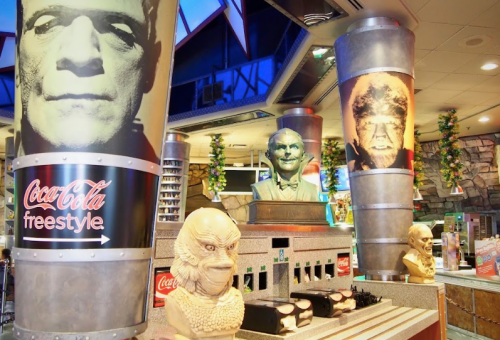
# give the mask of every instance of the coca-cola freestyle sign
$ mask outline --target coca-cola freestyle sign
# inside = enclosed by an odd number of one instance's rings
[[[50,165],[16,170],[16,178],[16,246],[24,248],[58,249],[91,248],[145,248],[151,246],[151,241],[154,211],[156,186],[155,175],[130,169],[81,165]]]
[[[93,216],[91,211],[97,211],[103,207],[105,203],[105,194],[101,193],[102,190],[110,185],[112,181],[107,182],[103,180],[96,182],[89,180],[76,180],[65,186],[41,186],[39,179],[35,179],[29,185],[25,192],[23,203],[25,209],[25,213],[23,217],[24,222],[23,229],[44,229],[70,230],[77,234],[81,232],[85,229],[104,230],[105,228],[103,218],[99,216]],[[51,210],[55,211],[70,210],[67,215],[58,217],[48,216],[31,215],[31,210],[35,208],[40,208],[44,210]],[[81,219],[71,213],[80,210],[88,211],[86,215]]]

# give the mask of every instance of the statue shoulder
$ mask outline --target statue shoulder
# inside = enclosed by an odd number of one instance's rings
[[[259,189],[266,188],[272,185],[273,184],[273,180],[271,179],[266,179],[266,180],[255,183],[251,185],[254,188]]]
[[[251,186],[254,198],[254,199],[263,200],[272,200],[273,195],[272,192],[274,185],[274,183],[272,179],[268,179],[263,181],[252,184]]]

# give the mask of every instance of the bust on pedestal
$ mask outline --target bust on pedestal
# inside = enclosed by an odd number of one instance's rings
[[[271,178],[252,185],[254,200],[248,204],[249,208],[249,224],[255,224],[319,225],[327,225],[325,213],[326,202],[319,202],[318,189],[316,185],[303,179],[302,174],[309,162],[313,159],[312,155],[304,152],[304,146],[301,135],[290,129],[284,128],[277,131],[270,136],[266,154],[267,160],[263,160],[269,167]]]
[[[290,129],[284,128],[277,131],[270,136],[268,143],[268,148],[266,155],[269,161],[263,160],[270,168],[271,178],[252,185],[252,190],[254,195],[254,199],[261,200],[284,201],[319,201],[317,186],[302,179],[302,171],[313,158],[313,156],[304,152],[304,146],[301,135]]]
[[[168,295],[165,301],[167,322],[177,330],[174,339],[179,340],[191,339],[232,340],[242,324],[244,313],[244,304],[241,293],[236,289],[232,287],[233,277],[235,273],[238,254],[238,245],[241,234],[239,230],[233,222],[226,214],[219,210],[211,208],[200,208],[189,215],[180,231],[174,246],[175,257],[171,270],[172,274],[178,281],[178,288]]]
[[[410,274],[408,282],[413,283],[434,283],[434,277],[436,270],[436,265],[435,260],[432,254],[433,236],[429,227],[423,224],[417,224],[411,226],[408,233],[408,242],[411,248],[403,258],[403,262],[408,269]]]

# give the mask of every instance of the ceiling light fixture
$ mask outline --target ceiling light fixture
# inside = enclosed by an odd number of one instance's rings
[[[488,122],[490,119],[487,117],[483,117],[479,119],[479,122]]]
[[[330,49],[324,48],[318,48],[314,50],[313,51],[313,55],[317,56],[318,55],[322,55],[328,51]]]
[[[498,64],[492,63],[487,63],[482,66],[481,67],[482,70],[492,70],[497,68],[498,66]]]

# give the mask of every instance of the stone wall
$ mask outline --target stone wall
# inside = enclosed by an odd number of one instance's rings
[[[464,164],[463,173],[463,180],[460,184],[464,191],[464,196],[450,196],[450,189],[443,180],[440,171],[440,150],[438,142],[422,142],[424,170],[425,175],[423,185],[420,190],[424,200],[415,203],[421,203],[421,211],[414,212],[414,220],[424,221],[438,219],[443,219],[445,212],[472,212],[495,213],[497,217],[497,222],[500,221],[500,189],[498,164],[499,156],[495,157],[495,151],[499,152],[500,139],[494,134],[460,138],[459,142],[462,150],[461,160]]]
[[[209,176],[208,171],[208,164],[190,164],[189,168],[188,177],[188,186],[192,186],[194,185],[201,184],[203,179],[208,177]]]
[[[240,223],[246,223],[248,220],[248,203],[253,200],[252,195],[221,195],[222,204],[229,214],[236,220]],[[190,164],[188,176],[188,186],[192,186],[201,184],[205,178],[209,176],[207,164]],[[205,194],[209,199],[213,198]]]
[[[224,207],[231,216],[239,223],[247,223],[249,216],[249,212],[248,203],[253,200],[253,195],[221,195],[222,203]]]

